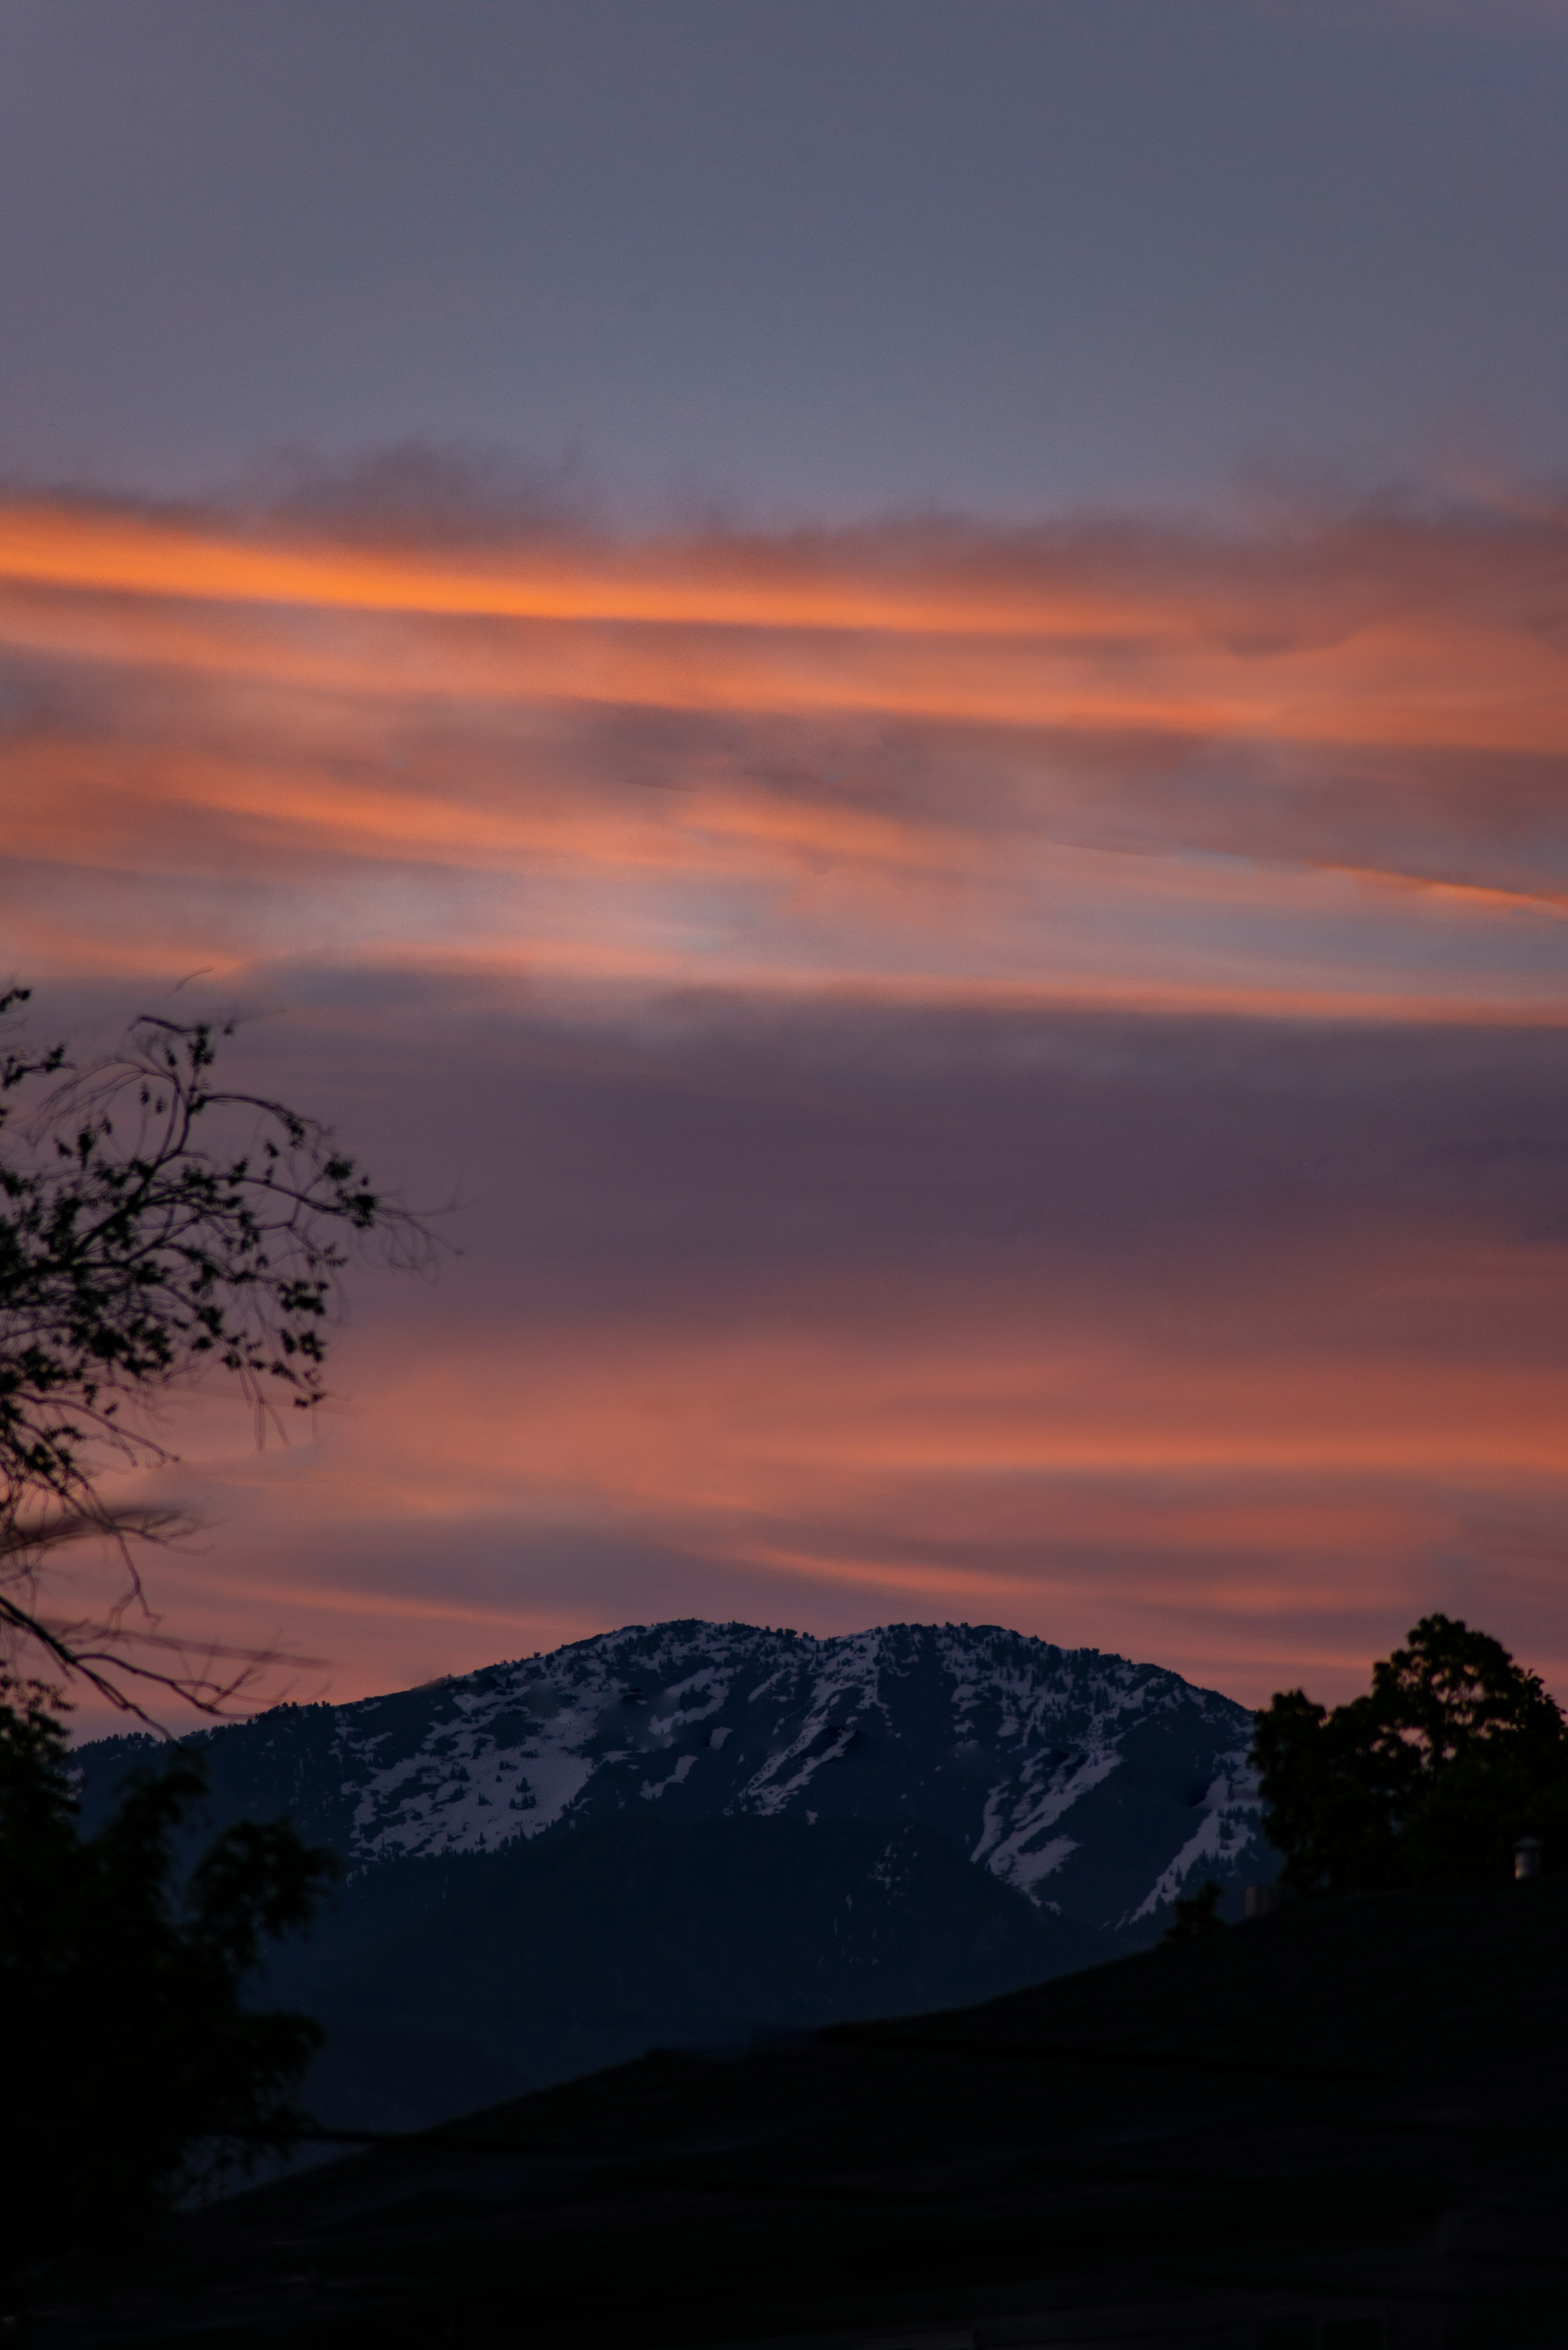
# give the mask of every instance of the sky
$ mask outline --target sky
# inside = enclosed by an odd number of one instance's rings
[[[285,1653],[268,1691],[351,1698],[636,1622],[691,1614],[839,1632],[886,1620],[994,1622],[1160,1662],[1254,1703],[1288,1683],[1335,1699],[1431,1607],[1496,1630],[1568,1695],[1568,965],[1567,6],[1375,0],[275,0],[241,12],[176,0],[13,0],[0,21],[0,965],[33,986],[36,1028],[94,1050],[140,1012],[238,1019],[233,1076],[322,1117],[449,1244],[433,1279],[362,1269],[316,1427],[259,1451],[235,1402],[199,1397],[167,1419],[179,1461],[133,1488],[188,1509],[201,1531],[152,1568],[166,1632]]]

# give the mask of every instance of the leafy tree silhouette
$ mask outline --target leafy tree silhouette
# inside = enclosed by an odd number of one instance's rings
[[[1375,1665],[1370,1692],[1329,1711],[1297,1689],[1279,1693],[1256,1717],[1252,1755],[1266,1808],[1266,1833],[1284,1858],[1281,1880],[1301,1893],[1440,1883],[1508,1874],[1512,1843],[1527,1833],[1542,1836],[1549,1856],[1568,1846],[1568,1735],[1562,1712],[1536,1676],[1519,1666],[1501,1642],[1457,1619],[1433,1613],[1413,1627],[1406,1645]]]
[[[265,1941],[306,1922],[336,1864],[329,1853],[306,1847],[288,1823],[244,1824],[223,1832],[180,1885],[173,1835],[204,1791],[204,1770],[187,1752],[130,1785],[110,1820],[90,1837],[80,1833],[58,1692],[5,1678],[0,1684],[0,2005],[5,2020],[7,2114],[0,2272],[24,2287],[62,2255],[109,2249],[133,2237],[178,2196],[247,2168],[265,2150],[286,2151],[305,2120],[290,2099],[321,2031],[305,2017],[247,2012],[240,1997]]]

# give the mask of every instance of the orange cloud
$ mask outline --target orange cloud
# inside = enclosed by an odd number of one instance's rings
[[[1534,1626],[1568,1544],[1553,1118],[1568,1009],[1568,517],[1560,511],[1295,515],[1228,532],[1100,526],[1005,533],[949,524],[750,536],[377,543],[369,530],[32,503],[0,509],[0,880],[11,956],[29,976],[149,988],[202,965],[243,1000],[302,1002],[300,1081],[382,1123],[392,1148],[449,1153],[492,1206],[433,1339],[392,1335],[343,1359],[363,1412],[281,1463],[202,1435],[183,1473],[218,1525],[231,1578],[182,1565],[179,1605],[221,1637],[273,1638],[297,1606],[341,1625],[343,1691],[633,1614],[754,1611],[836,1629],[888,1610],[997,1614],[1057,1638],[1139,1648],[1255,1695],[1308,1662],[1342,1679],[1465,1564]]]
[[[1563,588],[1568,537],[1563,515],[1395,524],[1362,516],[1222,538],[1175,534],[888,529],[613,545],[589,539],[477,550],[461,567],[407,546],[376,549],[33,504],[0,508],[0,580],[8,584],[0,629],[12,643],[97,658],[235,671],[382,693],[431,687],[516,700],[580,699],[686,708],[877,710],[1005,724],[1166,727],[1204,738],[1219,730],[1287,741],[1449,744],[1555,751],[1563,748]],[[433,625],[378,635],[381,618]]]

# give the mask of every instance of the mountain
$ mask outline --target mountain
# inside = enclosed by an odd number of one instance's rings
[[[678,1826],[733,1815],[923,1826],[1040,1908],[1103,1930],[1148,1933],[1177,1893],[1211,1875],[1226,1885],[1272,1873],[1246,1762],[1252,1719],[1245,1708],[1157,1667],[992,1627],[893,1626],[833,1639],[745,1626],[685,1621],[625,1628],[533,1658],[348,1706],[281,1706],[250,1721],[196,1734],[211,1769],[214,1820],[290,1813],[307,1835],[334,1844],[353,1865],[392,1856],[493,1853],[518,1839],[616,1818],[653,1817]],[[88,1817],[131,1763],[152,1759],[151,1741],[119,1738],[79,1750]]]
[[[418,2126],[663,2045],[732,2045],[758,2033],[969,2003],[1069,1971],[1156,1938],[1177,1893],[1214,1875],[1239,1912],[1241,1877],[1272,1875],[1245,1759],[1252,1721],[1244,1708],[1159,1669],[990,1627],[895,1626],[832,1640],[738,1625],[681,1622],[616,1631],[548,1654],[348,1706],[287,1706],[192,1738],[209,1765],[212,1798],[200,1837],[233,1819],[286,1814],[349,1863],[341,1896],[310,1937],[279,1952],[256,1996],[317,2014],[329,2033],[305,2094],[321,2122],[344,2129]],[[129,1769],[158,1759],[152,1741],[133,1737],[78,1750],[88,1825]]]

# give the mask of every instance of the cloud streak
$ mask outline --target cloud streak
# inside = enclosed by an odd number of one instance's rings
[[[726,962],[737,974],[997,983],[1542,1003],[1558,984],[1568,883],[1557,813],[1568,746],[1568,529],[1560,515],[1351,515],[1210,536],[1111,529],[1006,534],[947,525],[618,545],[593,536],[438,550],[32,506],[0,514],[0,640],[10,671],[4,762],[14,855],[114,877],[88,891],[96,951],[107,951],[104,894],[133,895],[140,868],[209,897],[233,964],[335,934],[362,955],[482,936],[484,950],[670,977]],[[248,936],[222,882],[238,865],[254,879],[258,910]]]
[[[932,519],[849,530],[628,538],[559,520],[399,524],[338,497],[274,518],[18,501],[0,513],[0,783],[10,957],[93,1021],[204,965],[193,1002],[291,1007],[241,1045],[265,1081],[329,1111],[428,1196],[463,1173],[467,1256],[439,1293],[371,1301],[343,1360],[354,1399],[310,1450],[257,1462],[199,1414],[182,1478],[218,1529],[208,1561],[179,1568],[180,1607],[213,1637],[273,1636],[306,1605],[342,1630],[341,1690],[401,1678],[634,1615],[758,1612],[836,1629],[871,1615],[966,1613],[1160,1656],[1252,1696],[1308,1667],[1342,1683],[1422,1605],[1460,1603],[1568,1671],[1552,1618],[1564,1545],[1563,1173],[1568,1170],[1568,512],[1544,500],[1469,510],[1281,510],[1220,529],[1104,524],[1008,532]]]

